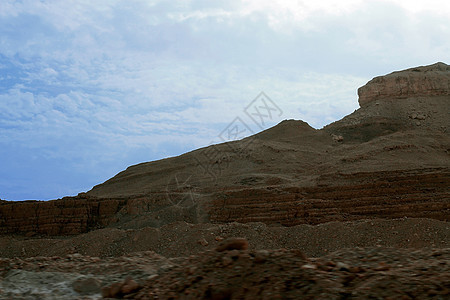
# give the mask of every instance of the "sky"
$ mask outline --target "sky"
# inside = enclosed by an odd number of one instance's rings
[[[318,129],[358,109],[357,88],[376,76],[411,67],[439,62],[450,63],[450,1],[387,1],[219,0],[152,0],[40,1],[0,0],[0,198],[6,200],[55,199],[87,191],[133,164],[175,156],[220,141],[221,133],[237,118],[249,128],[249,133],[270,127],[285,119],[301,119]],[[262,91],[279,110],[259,127],[245,112],[248,107],[257,104]]]

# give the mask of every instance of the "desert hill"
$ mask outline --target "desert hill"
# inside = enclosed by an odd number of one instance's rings
[[[342,119],[317,130],[302,121],[286,120],[273,127],[242,140],[210,146],[175,157],[131,166],[87,193],[48,202],[1,202],[0,207],[1,233],[54,234],[76,234],[107,226],[137,229],[147,226],[158,227],[177,221],[196,223],[260,222],[288,226],[376,218],[426,217],[448,222],[450,213],[450,195],[448,187],[450,180],[450,67],[442,62],[431,65],[405,70],[374,78],[358,90],[360,108]]]
[[[258,221],[288,225],[304,223],[318,223],[333,220],[349,220],[372,216],[400,217],[404,216],[433,217],[445,221],[448,212],[449,152],[449,91],[442,88],[450,85],[450,68],[442,63],[396,72],[373,80],[359,90],[361,108],[343,119],[317,131],[302,121],[286,120],[274,127],[241,141],[214,146],[215,149],[202,149],[171,159],[131,167],[105,183],[92,189],[88,194],[98,197],[128,196],[153,193],[168,188],[168,196],[182,206],[196,203],[198,212],[193,218],[188,216],[188,221],[239,222]],[[209,151],[219,154],[214,161],[202,154]],[[217,171],[211,177],[198,163]],[[387,213],[384,203],[389,203],[390,209]],[[382,96],[374,95],[373,90],[378,90]]]
[[[0,299],[85,299],[112,298],[141,299],[342,299],[448,299],[450,295],[450,188],[450,67],[442,62],[376,77],[358,90],[360,108],[342,119],[317,130],[300,120],[286,120],[273,127],[241,140],[202,148],[176,157],[133,165],[86,193],[51,201],[0,201]]]

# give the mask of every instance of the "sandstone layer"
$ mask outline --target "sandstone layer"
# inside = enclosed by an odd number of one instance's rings
[[[66,197],[60,200],[48,201],[38,201],[8,202],[0,203],[0,234],[24,233],[29,236],[33,236],[37,234],[52,235],[70,235],[77,234],[104,227],[114,222],[117,218],[117,214],[127,201],[124,199],[112,199],[108,198],[96,199],[81,196],[79,197]]]
[[[398,72],[394,72],[385,76],[376,77],[370,81],[364,86],[358,89],[359,101],[360,106],[363,107],[369,103],[374,101],[381,100],[414,97],[422,97],[445,96],[450,95],[450,66],[440,62],[429,66],[413,68]]]

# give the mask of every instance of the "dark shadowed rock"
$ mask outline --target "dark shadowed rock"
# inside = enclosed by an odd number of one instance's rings
[[[249,247],[248,241],[246,239],[242,238],[231,238],[223,241],[222,241],[216,249],[216,251],[220,252],[230,250],[247,250]]]
[[[72,284],[73,290],[82,295],[95,294],[99,292],[101,288],[100,282],[97,278],[93,278],[92,277],[88,278],[82,278],[75,280]]]

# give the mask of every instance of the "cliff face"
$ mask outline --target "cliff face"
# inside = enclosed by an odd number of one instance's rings
[[[401,171],[375,172],[365,172],[349,174],[328,174],[319,178],[315,186],[292,186],[274,185],[267,179],[266,184],[257,186],[243,186],[239,188],[224,188],[219,191],[210,189],[202,192],[210,195],[197,198],[192,205],[183,205],[184,192],[179,194],[180,203],[172,203],[165,193],[133,198],[88,198],[72,197],[51,201],[6,202],[0,205],[0,234],[51,235],[55,236],[74,235],[105,227],[117,227],[133,229],[146,226],[159,227],[178,221],[185,221],[189,223],[202,223],[259,222],[289,226],[304,224],[314,225],[334,221],[351,221],[376,218],[431,218],[436,220],[449,221],[450,209],[450,195],[448,191],[448,184],[450,177],[450,169],[437,168],[433,169]],[[199,208],[206,217],[199,216]],[[198,206],[203,202],[203,208]]]
[[[211,203],[211,209],[209,213],[211,221],[218,223],[239,222],[243,223],[252,222],[262,222],[268,224],[280,224],[286,226],[293,226],[301,224],[317,224],[335,221],[351,221],[375,218],[430,218],[438,220],[448,221],[450,212],[450,195],[448,191],[448,184],[450,180],[450,170],[428,169],[390,172],[366,172],[341,175],[337,174],[322,176],[316,186],[304,187],[281,187],[274,189],[263,188],[228,191],[219,193]]]
[[[365,107],[368,103],[379,100],[388,99],[396,99],[412,97],[422,97],[445,96],[450,95],[450,66],[440,62],[429,66],[414,68],[389,74],[385,76],[376,77],[370,81],[364,86],[358,89],[359,103],[361,107]]]
[[[0,234],[5,234],[24,233],[30,235],[38,234],[53,235],[70,235],[77,234],[104,227],[117,220],[116,214],[126,202],[124,199],[96,199],[84,197],[68,197],[58,200],[44,201],[4,202],[0,204]]]
[[[0,233],[7,234],[14,233],[59,235],[76,234],[103,227],[140,228],[145,226],[158,227],[178,221],[193,223],[263,222],[269,224],[291,225],[378,218],[422,217],[450,221],[450,192],[447,187],[450,180],[450,79],[450,67],[442,63],[406,70],[375,78],[359,89],[361,109],[317,131],[302,121],[288,120],[246,139],[199,149],[177,157],[132,166],[83,195],[46,202],[16,202],[0,201]]]

